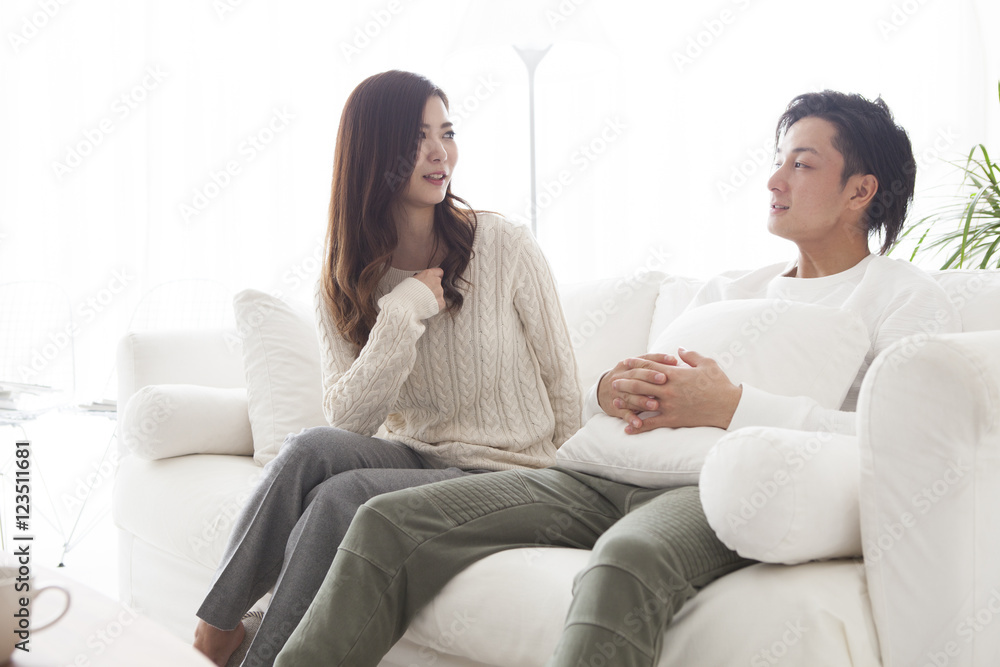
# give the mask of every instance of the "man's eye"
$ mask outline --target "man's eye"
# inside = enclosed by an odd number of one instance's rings
[[[453,131],[449,131],[444,134],[445,138],[454,139],[455,137],[455,132]]]

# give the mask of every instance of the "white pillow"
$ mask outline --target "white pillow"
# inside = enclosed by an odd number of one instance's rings
[[[705,285],[705,281],[681,276],[670,275],[662,281],[659,292],[656,297],[645,349],[650,349],[665,329],[687,309],[690,303],[697,294]],[[613,363],[617,363],[621,359],[615,359]],[[600,372],[606,371],[607,367]]]
[[[660,488],[697,484],[706,454],[727,431],[716,427],[674,428],[662,428],[648,432],[630,435],[624,433],[625,423],[618,418],[601,413],[592,417],[557,450],[556,465],[561,467],[643,487]]]
[[[121,438],[131,452],[139,458],[153,460],[198,453],[208,454],[253,455],[253,446],[248,411],[246,390],[241,388],[226,389],[184,384],[146,385],[132,395],[125,407],[121,423]]]
[[[858,437],[838,434],[750,426],[723,437],[707,456],[700,480],[701,500],[709,523],[723,543],[744,557],[771,563],[796,564],[812,560],[860,556],[862,552],[859,501],[860,455]]]
[[[827,409],[841,406],[870,347],[868,331],[860,317],[850,311],[782,300],[750,300],[720,301],[687,311],[669,325],[649,351],[675,354],[680,346],[715,359],[733,383],[745,383],[772,394],[810,397]],[[665,427],[641,434],[625,435],[623,421],[602,413],[594,416],[557,451],[557,465],[627,483],[650,487],[664,487],[697,483],[705,454],[727,431],[712,427],[671,429]]]
[[[242,341],[249,407],[249,420],[252,429],[255,461],[262,466],[273,459],[287,436],[308,427],[328,425],[322,407],[321,362],[312,309],[304,305],[294,305],[281,299],[256,290],[245,290],[234,296],[234,314]]]

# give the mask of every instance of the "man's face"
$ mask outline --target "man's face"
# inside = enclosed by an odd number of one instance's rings
[[[786,132],[777,149],[775,169],[767,184],[771,197],[767,227],[771,233],[794,242],[802,249],[816,246],[830,249],[830,245],[857,241],[857,235],[865,233],[857,227],[857,212],[848,208],[854,189],[850,178],[846,187],[842,187],[841,178],[844,162],[843,155],[832,145],[837,130],[832,123],[818,117],[805,117],[792,125]]]

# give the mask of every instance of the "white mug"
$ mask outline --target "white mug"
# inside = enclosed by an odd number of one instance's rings
[[[69,611],[70,601],[70,592],[59,585],[49,585],[36,588],[34,577],[27,574],[28,570],[14,565],[0,565],[0,661],[7,661],[19,645],[31,649],[30,639],[33,633],[46,629],[62,618]],[[30,607],[32,600],[42,593],[49,590],[58,590],[65,596],[65,605],[60,613],[53,619],[40,626],[30,624],[31,611]]]

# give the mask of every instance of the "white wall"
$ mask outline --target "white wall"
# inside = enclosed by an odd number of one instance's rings
[[[997,50],[986,39],[999,17],[992,1],[845,0],[837,4],[787,0],[721,0],[705,3],[599,0],[481,2],[380,0],[361,2],[229,0],[126,1],[5,0],[0,10],[0,282],[31,278],[53,279],[68,291],[81,326],[76,340],[81,392],[88,398],[112,392],[113,351],[142,294],[157,284],[181,278],[207,278],[234,290],[254,287],[307,298],[324,232],[333,144],[341,107],[353,86],[370,74],[394,67],[421,72],[438,82],[451,96],[463,155],[453,188],[477,207],[523,216],[528,209],[528,138],[526,74],[510,43],[556,42],[537,72],[538,178],[543,198],[538,235],[560,280],[573,281],[622,273],[641,263],[699,276],[787,259],[791,248],[763,231],[773,123],[794,94],[828,87],[885,98],[911,136],[921,164],[917,191],[927,193],[948,178],[940,158],[957,158],[979,141],[998,139]],[[220,175],[231,162],[239,173]],[[76,166],[72,152],[87,152]]]

